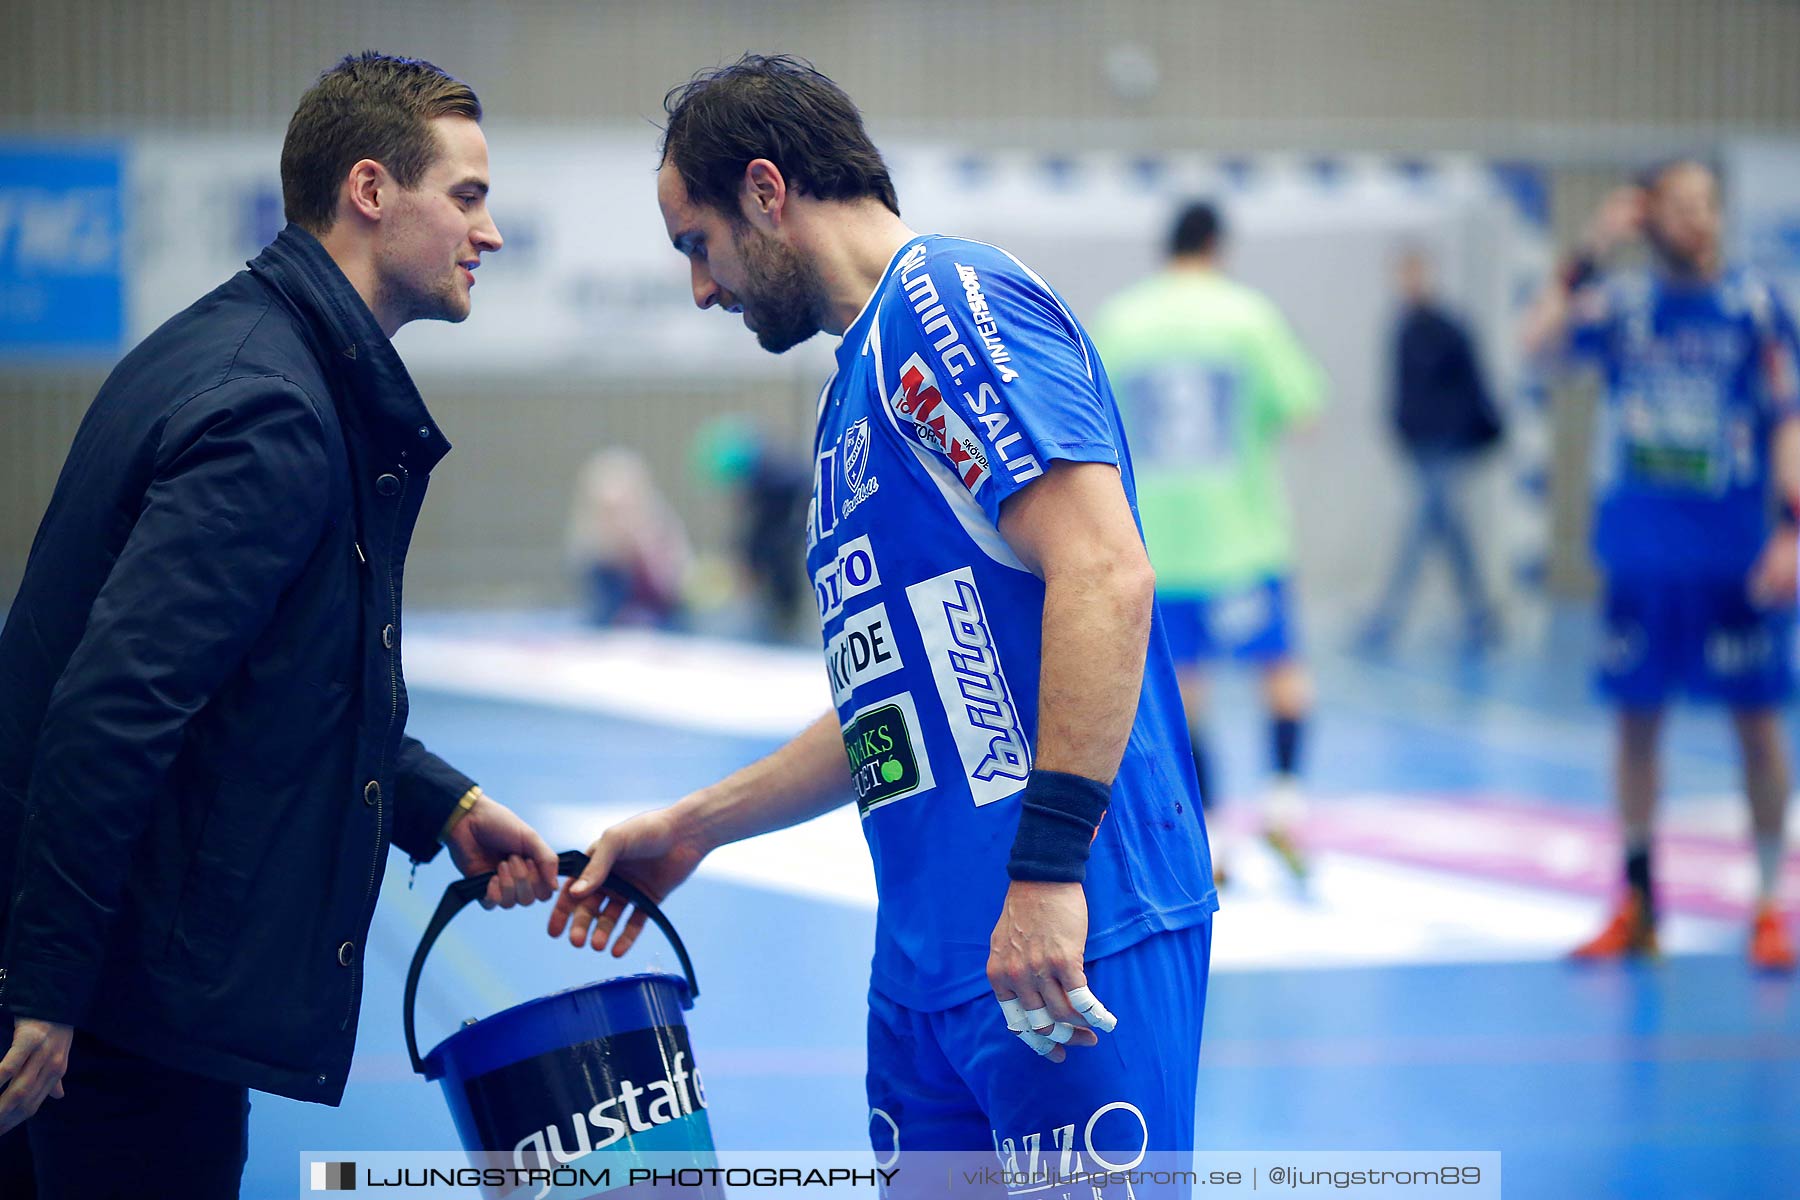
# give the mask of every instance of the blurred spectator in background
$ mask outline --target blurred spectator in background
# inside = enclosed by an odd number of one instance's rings
[[[1441,545],[1453,575],[1462,606],[1465,646],[1479,652],[1498,635],[1498,624],[1482,585],[1471,538],[1457,500],[1477,456],[1500,440],[1503,425],[1485,382],[1474,345],[1463,324],[1440,305],[1434,293],[1430,262],[1422,251],[1409,248],[1399,259],[1397,280],[1403,305],[1392,343],[1393,421],[1418,489],[1417,507],[1379,605],[1359,635],[1361,648],[1375,653],[1386,649],[1403,621],[1427,555],[1434,544]]]
[[[1606,576],[1600,686],[1618,707],[1617,792],[1624,837],[1626,893],[1603,932],[1573,952],[1582,959],[1656,953],[1656,903],[1652,867],[1652,827],[1659,783],[1658,746],[1664,706],[1678,689],[1729,706],[1738,738],[1755,839],[1759,889],[1748,955],[1757,968],[1792,971],[1795,950],[1776,908],[1790,780],[1779,706],[1790,697],[1796,506],[1800,499],[1800,400],[1796,382],[1797,331],[1787,310],[1765,279],[1722,261],[1718,185],[1712,170],[1694,161],[1662,165],[1605,199],[1584,243],[1552,278],[1526,321],[1525,342],[1530,353],[1565,350],[1598,366],[1604,389],[1596,481],[1595,554]],[[1648,270],[1601,273],[1608,254],[1642,235],[1651,254]]]
[[[642,457],[627,449],[611,448],[593,455],[580,472],[570,512],[566,542],[568,561],[581,577],[587,618],[596,625],[672,625],[680,617],[683,581],[691,558],[686,530],[657,488]]]
[[[1223,229],[1218,209],[1199,201],[1182,211],[1172,231],[1167,269],[1123,292],[1104,307],[1095,324],[1095,341],[1112,378],[1136,462],[1140,514],[1187,713],[1203,798],[1210,808],[1220,800],[1210,773],[1202,663],[1227,657],[1257,666],[1268,713],[1273,776],[1262,813],[1263,835],[1297,877],[1306,869],[1291,833],[1301,807],[1298,780],[1303,726],[1311,706],[1311,684],[1297,656],[1292,616],[1291,537],[1273,450],[1285,431],[1315,415],[1324,401],[1324,376],[1273,303],[1220,270]],[[1215,864],[1227,858],[1222,845],[1215,847]]]
[[[801,603],[809,591],[804,575],[806,516],[813,484],[810,466],[799,454],[785,454],[770,445],[748,420],[728,416],[705,425],[695,442],[695,455],[704,478],[729,492],[736,523],[732,541],[739,568],[755,609],[754,622],[757,635],[783,641],[797,634],[802,616],[811,616]]]

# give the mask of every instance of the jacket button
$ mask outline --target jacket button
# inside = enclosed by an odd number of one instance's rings
[[[422,439],[429,439],[431,432],[430,427],[421,425],[417,430],[417,435]]]
[[[347,967],[351,965],[354,957],[355,948],[353,943],[347,941],[338,948],[337,959],[341,966]]]
[[[400,491],[400,481],[397,476],[390,473],[386,473],[379,476],[375,482],[376,489],[382,496],[394,496]]]
[[[365,785],[363,796],[365,804],[371,806],[377,805],[381,797],[381,791],[378,781],[371,780]]]
[[[327,1076],[323,1074],[316,1075],[316,1083],[324,1086],[327,1082]]]
[[[394,642],[395,627],[391,623],[383,627],[381,638],[384,648],[392,649]]]

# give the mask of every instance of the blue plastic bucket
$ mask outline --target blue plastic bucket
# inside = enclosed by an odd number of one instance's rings
[[[420,1058],[414,1027],[414,1002],[426,955],[452,917],[485,890],[489,876],[475,876],[453,882],[427,928],[409,970],[404,1001],[404,1027],[413,1069],[441,1085],[461,1142],[478,1166],[508,1169],[514,1181],[530,1171],[555,1172],[559,1181],[548,1193],[559,1198],[605,1194],[623,1188],[643,1155],[656,1155],[655,1167],[715,1165],[704,1090],[683,1015],[699,992],[687,951],[657,905],[627,882],[613,876],[603,885],[641,909],[669,937],[686,977],[651,972],[582,985],[519,1004],[459,1029]],[[510,1183],[489,1189],[491,1195],[538,1195],[542,1183],[516,1188]],[[579,874],[587,856],[572,851],[560,857],[564,875]],[[594,1183],[606,1171],[604,1187]]]

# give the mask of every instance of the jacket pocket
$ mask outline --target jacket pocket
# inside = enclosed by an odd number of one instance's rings
[[[279,818],[280,800],[269,783],[216,776],[207,781],[208,801],[182,884],[170,938],[173,958],[202,978],[211,979],[231,961],[250,916],[248,903],[255,875],[268,855]]]

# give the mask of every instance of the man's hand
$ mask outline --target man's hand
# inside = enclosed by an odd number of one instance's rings
[[[1117,1022],[1088,989],[1083,965],[1087,928],[1086,898],[1079,883],[1011,882],[1001,915],[992,936],[986,973],[1010,1029],[1040,1054],[1059,1064],[1066,1058],[1065,1045],[1093,1046],[1098,1040],[1095,1028],[1110,1032]]]
[[[1748,580],[1749,596],[1753,603],[1762,609],[1777,609],[1791,607],[1796,603],[1796,589],[1800,574],[1800,546],[1796,545],[1796,529],[1784,524],[1776,527],[1751,570]]]
[[[67,1069],[73,1030],[71,1026],[25,1017],[16,1017],[9,1051],[0,1060],[0,1135],[7,1133],[34,1115],[46,1096],[60,1100],[64,1095],[62,1079]]]
[[[558,939],[568,927],[570,943],[577,947],[589,943],[595,951],[603,950],[628,905],[624,898],[596,890],[614,868],[658,903],[690,876],[709,850],[678,821],[673,807],[640,814],[610,828],[587,849],[591,860],[580,877],[567,883],[558,897],[548,924],[548,935]],[[615,958],[624,955],[636,939],[648,917],[641,911],[633,911],[611,948]]]
[[[481,901],[483,908],[529,905],[536,899],[548,899],[555,893],[558,874],[557,856],[539,834],[507,807],[482,794],[467,815],[455,823],[445,841],[455,865],[465,877],[493,871],[495,875]]]

